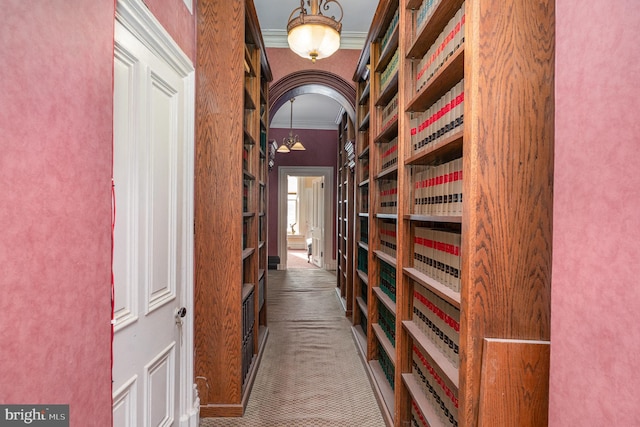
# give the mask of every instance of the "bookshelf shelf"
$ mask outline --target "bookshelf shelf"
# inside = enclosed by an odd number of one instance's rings
[[[384,179],[397,178],[398,168],[397,164],[383,170],[379,173],[376,175],[375,179]]]
[[[269,86],[272,76],[263,44],[253,0],[201,0],[194,12],[197,16],[196,83],[196,106],[195,201],[195,260],[194,323],[195,359],[194,372],[200,400],[200,417],[240,417],[244,412],[269,332],[266,321],[267,257],[266,250],[267,230],[266,201],[268,196],[266,148]],[[210,46],[227,46],[221,51]]]
[[[388,43],[383,50],[380,55],[380,59],[376,67],[375,71],[382,73],[392,59],[394,52],[398,49],[399,33],[397,25],[391,36]]]
[[[402,378],[403,382],[406,386],[409,393],[423,415],[428,421],[430,427],[447,427],[436,412],[431,404],[427,399],[422,387],[414,376],[410,374],[402,374]]]
[[[374,143],[379,144],[387,143],[394,139],[397,135],[398,129],[398,123],[397,119],[392,122],[385,129],[381,131],[379,135],[375,138]]]
[[[447,216],[443,215],[441,216],[431,215],[405,214],[403,217],[408,220],[418,222],[424,222],[447,223],[455,223],[462,224],[462,216]]]
[[[354,253],[358,267],[354,282],[354,336],[365,343],[362,354],[388,426],[420,425],[473,427],[480,424],[479,409],[509,414],[522,413],[518,407],[496,409],[502,404],[481,393],[481,384],[486,377],[483,352],[490,345],[488,336],[496,339],[494,355],[511,346],[534,347],[548,343],[550,328],[550,286],[553,150],[554,1],[546,0],[535,7],[524,0],[516,0],[516,7],[505,10],[497,0],[380,0],[353,78],[356,85],[357,115],[358,130],[356,141],[357,211]],[[535,390],[535,407],[548,405],[547,390]],[[505,381],[515,390],[520,372]],[[510,58],[518,55],[517,73]],[[431,381],[435,391],[428,391],[424,381]],[[395,317],[395,334],[388,331]],[[434,378],[420,377],[426,372]],[[442,405],[432,403],[444,398]]]
[[[379,213],[375,214],[375,218],[382,219],[397,220],[398,216],[397,214],[390,214],[382,213]]]
[[[369,112],[366,113],[366,114],[359,123],[360,123],[359,128],[358,130],[361,131],[368,129],[370,116]]]
[[[392,364],[395,366],[396,364],[395,354],[396,354],[395,348],[391,342],[387,337],[385,333],[381,327],[377,324],[373,324],[372,327],[375,334],[380,343],[387,354]]]
[[[396,313],[396,303],[391,300],[388,295],[387,295],[378,287],[373,287],[372,289],[377,298],[394,314]]]
[[[435,279],[421,272],[414,268],[406,267],[403,270],[407,276],[433,292],[454,306],[460,309],[460,294],[452,290]]]
[[[438,160],[448,160],[455,157],[459,157],[462,155],[463,145],[463,131],[459,131],[454,134],[444,139],[422,149],[410,156],[405,161],[405,165],[426,165]]]
[[[391,77],[389,82],[380,93],[378,98],[375,104],[376,107],[384,106],[397,94],[398,88],[399,76],[397,72]]]
[[[405,111],[423,111],[435,102],[457,83],[464,78],[464,46],[461,46],[443,65],[437,73],[432,78],[427,85],[422,88],[409,102]]]
[[[423,351],[427,353],[442,370],[450,381],[458,388],[459,386],[459,371],[441,352],[425,334],[412,321],[404,320],[402,324],[412,338],[414,344],[420,346]]]

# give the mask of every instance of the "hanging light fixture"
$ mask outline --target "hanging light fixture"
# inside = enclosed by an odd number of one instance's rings
[[[343,10],[340,4],[335,0],[300,0],[300,6],[292,11],[287,24],[288,42],[291,50],[302,57],[309,58],[314,62],[319,59],[328,57],[337,51],[340,46],[340,35],[342,24]],[[340,16],[337,21],[334,16],[329,17],[323,14],[321,10],[329,11],[329,3],[335,3],[340,11]],[[310,14],[305,6],[305,2],[310,8]],[[294,17],[295,12],[299,12],[298,16]]]
[[[283,139],[283,141],[276,151],[280,153],[288,153],[291,151],[303,151],[307,149],[303,145],[299,139],[298,135],[293,135],[292,125],[293,109],[293,103],[296,98],[291,98],[290,101],[291,105],[290,120],[290,129],[289,136]]]

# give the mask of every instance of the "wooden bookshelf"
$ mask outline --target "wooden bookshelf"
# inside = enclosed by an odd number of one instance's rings
[[[357,88],[357,216],[354,252],[357,267],[366,255],[367,272],[358,269],[354,286],[354,333],[366,357],[365,363],[388,426],[546,425],[550,327],[550,284],[553,154],[554,2],[547,0],[534,4],[518,0],[508,8],[495,0],[462,1],[381,0],[378,6],[353,79]],[[396,200],[389,200],[389,189],[396,189]],[[398,69],[389,70],[398,52]],[[392,164],[391,151],[397,150],[397,162]],[[392,341],[388,327],[396,323]],[[464,25],[456,27],[464,13]],[[527,396],[525,405],[518,396]]]
[[[203,0],[197,6],[198,21],[196,125],[195,208],[195,378],[201,403],[200,417],[241,416],[245,410],[268,334],[266,293],[267,285],[267,187],[268,85],[272,78],[252,0],[231,0],[227,1]]]
[[[347,113],[343,111],[338,130],[338,154],[337,163],[338,167],[337,180],[337,222],[336,226],[337,238],[337,286],[336,290],[344,308],[346,316],[351,317],[354,301],[353,283],[355,274],[354,263],[354,229],[355,207],[354,199],[355,195],[355,184],[354,177],[356,161],[355,154],[355,144],[354,125]]]

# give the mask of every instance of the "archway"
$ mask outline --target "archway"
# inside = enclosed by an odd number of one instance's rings
[[[305,70],[292,73],[282,78],[270,86],[269,93],[269,123],[270,125],[276,112],[293,97],[305,94],[317,94],[326,96],[337,102],[344,110],[351,120],[355,122],[355,100],[356,94],[355,87],[338,75],[323,70]],[[278,173],[278,212],[276,224],[277,232],[277,253],[281,260],[278,269],[286,268],[286,225],[284,219],[285,208],[283,204],[285,200],[283,196],[286,192],[282,185],[284,181],[280,181],[281,177]],[[325,176],[325,182],[328,194],[325,200],[333,201],[333,174],[323,170],[319,175]],[[335,269],[335,260],[325,256],[325,268],[329,270]],[[288,168],[305,177],[311,168]],[[325,240],[325,254],[333,252],[331,243],[327,245],[330,231]],[[333,206],[326,211],[327,219],[333,212]]]
[[[270,96],[269,103],[269,121],[270,123],[276,111],[293,97],[303,94],[317,94],[324,95],[334,100],[342,106],[352,121],[355,122],[355,98],[356,94],[355,87],[338,75],[326,71],[318,70],[303,70],[288,75],[282,78],[270,86],[269,92]]]

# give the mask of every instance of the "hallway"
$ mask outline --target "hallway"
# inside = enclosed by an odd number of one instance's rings
[[[261,426],[288,427],[384,427],[384,423],[352,336],[349,320],[345,317],[335,292],[335,275],[322,269],[292,269],[285,271],[268,270],[268,324],[270,332],[263,357],[245,414],[242,418],[213,418],[201,419],[199,427]]]

